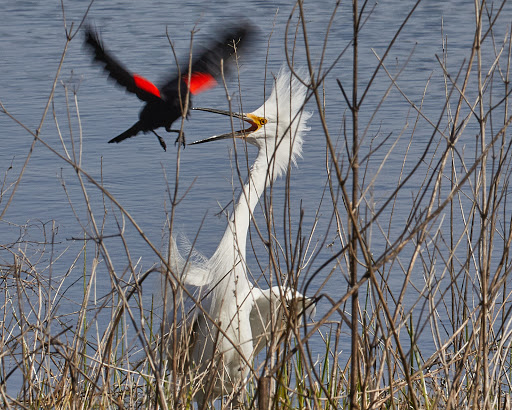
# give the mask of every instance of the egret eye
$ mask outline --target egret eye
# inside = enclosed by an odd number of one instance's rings
[[[261,125],[265,125],[267,123],[267,119],[265,118],[261,118],[260,123]]]

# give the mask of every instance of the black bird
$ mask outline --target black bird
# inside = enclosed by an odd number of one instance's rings
[[[91,27],[85,28],[86,44],[91,47],[94,54],[94,60],[102,64],[112,79],[146,103],[140,112],[138,121],[126,131],[109,141],[109,143],[118,143],[141,132],[146,133],[150,131],[156,135],[162,148],[166,151],[166,145],[163,139],[154,130],[164,126],[167,132],[180,132],[171,128],[172,124],[182,115],[188,88],[190,91],[190,97],[215,86],[222,76],[221,61],[223,60],[224,72],[228,72],[236,51],[246,43],[251,31],[250,27],[246,24],[224,32],[220,41],[216,41],[199,56],[192,64],[189,77],[189,68],[183,69],[180,74],[176,74],[159,88],[148,80],[137,74],[132,74],[119,62],[105,50],[97,32]],[[177,137],[176,143],[180,140],[184,145],[184,135]],[[188,118],[189,111],[185,114]]]

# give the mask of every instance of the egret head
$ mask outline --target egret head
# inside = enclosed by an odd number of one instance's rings
[[[270,96],[263,105],[251,113],[237,113],[215,109],[203,108],[194,108],[197,110],[206,111],[238,118],[245,127],[237,131],[214,136],[191,143],[191,145],[214,141],[229,138],[241,139],[253,145],[257,146],[260,151],[266,153],[269,161],[274,157],[277,175],[281,174],[286,168],[290,160],[295,162],[297,156],[301,155],[302,150],[303,132],[310,130],[306,125],[307,120],[311,117],[312,113],[304,111],[307,87],[304,83],[283,67],[274,81],[273,88]],[[304,78],[304,70],[298,70],[297,74]]]

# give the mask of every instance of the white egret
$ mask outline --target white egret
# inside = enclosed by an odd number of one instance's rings
[[[258,154],[229,220],[227,228],[212,258],[186,264],[184,259],[178,252],[173,238],[172,251],[173,266],[183,273],[183,282],[187,285],[201,286],[204,297],[201,304],[206,314],[199,312],[195,315],[192,336],[194,343],[191,361],[202,371],[208,372],[209,387],[208,397],[213,398],[225,395],[242,386],[249,372],[249,364],[270,338],[270,326],[275,323],[282,324],[282,315],[278,314],[281,301],[289,302],[293,299],[304,302],[307,311],[314,309],[314,302],[293,289],[276,287],[264,290],[251,283],[248,277],[246,263],[246,239],[253,211],[260,197],[271,181],[286,172],[291,162],[295,163],[302,150],[303,134],[307,130],[306,121],[312,115],[303,109],[308,88],[286,69],[281,69],[276,79],[270,97],[261,107],[249,114],[239,114],[213,109],[198,109],[231,116],[247,122],[250,126],[242,130],[212,137],[192,143],[195,144],[228,138],[240,138],[258,147]],[[207,397],[204,389],[196,398],[201,408]]]

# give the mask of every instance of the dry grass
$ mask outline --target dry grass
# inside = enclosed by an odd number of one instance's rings
[[[427,116],[421,107],[430,87],[426,83],[424,95],[408,97],[400,88],[400,76],[407,65],[388,67],[387,58],[407,20],[397,24],[397,34],[384,54],[376,56],[375,75],[361,83],[358,68],[358,37],[377,11],[367,5],[363,15],[353,15],[354,42],[340,45],[340,56],[352,50],[353,73],[350,84],[342,83],[331,70],[338,60],[308,61],[311,78],[308,106],[315,105],[326,147],[325,201],[332,203],[329,227],[325,233],[305,226],[290,204],[291,191],[287,183],[285,210],[274,208],[271,188],[262,201],[266,224],[258,226],[261,237],[252,236],[255,249],[265,240],[268,259],[261,267],[262,280],[287,284],[312,297],[310,289],[317,289],[322,315],[313,322],[296,320],[300,307],[293,304],[285,309],[286,329],[276,329],[265,353],[254,362],[247,386],[235,386],[249,408],[399,408],[511,408],[512,360],[511,350],[512,298],[510,288],[512,224],[509,184],[512,170],[508,127],[512,119],[509,108],[511,49],[510,27],[505,38],[495,38],[494,27],[511,24],[501,15],[506,2],[490,5],[476,1],[474,39],[463,66],[452,70],[447,46],[434,68],[444,74],[445,94],[438,96],[438,117]],[[76,91],[66,85],[69,132],[59,132],[62,147],[54,147],[38,135],[41,125],[34,131],[20,123],[33,138],[51,151],[64,167],[74,168],[89,221],[82,238],[74,239],[84,245],[69,267],[60,266],[61,254],[55,248],[56,226],[39,223],[19,227],[19,238],[13,243],[0,245],[0,345],[0,402],[3,407],[30,408],[191,408],[194,393],[209,386],[209,374],[199,374],[187,359],[191,343],[185,319],[190,307],[202,304],[181,283],[165,252],[153,244],[115,197],[82,167],[82,134]],[[410,107],[410,116],[395,128],[370,135],[390,92],[399,92]],[[122,272],[115,268],[102,232],[111,209],[128,261]],[[338,146],[325,117],[323,92],[341,92],[346,102],[339,110],[344,143]],[[155,253],[155,268],[141,272],[135,251],[129,248],[124,224],[130,225]],[[288,34],[296,48],[309,53],[303,5],[300,1],[294,8]],[[142,283],[152,274],[162,276],[165,305],[144,303]],[[10,185],[4,177],[0,199],[3,218],[25,170]],[[176,189],[171,196],[172,207],[164,227],[170,236],[179,202]],[[93,213],[89,200],[90,191],[101,192],[105,214]],[[377,80],[386,82],[380,102],[365,103]],[[332,295],[326,288],[331,279],[347,283],[344,295]],[[109,274],[109,291],[97,293],[99,269]],[[286,236],[279,243],[274,221],[285,215]],[[83,300],[72,300],[69,288],[83,285]],[[375,198],[374,194],[383,179],[392,187]],[[70,41],[81,41],[77,28],[69,34],[63,57]],[[339,89],[324,90],[326,80],[336,79]],[[234,395],[216,404],[229,407]],[[45,110],[52,114],[53,92]],[[6,109],[0,101],[0,111],[17,121]],[[420,135],[429,135],[421,143],[413,142]],[[59,85],[60,66],[52,89]],[[179,172],[170,186],[179,184]],[[234,180],[244,180],[243,170]],[[354,7],[360,11],[362,6],[353,0]],[[395,163],[399,151],[402,163]]]

